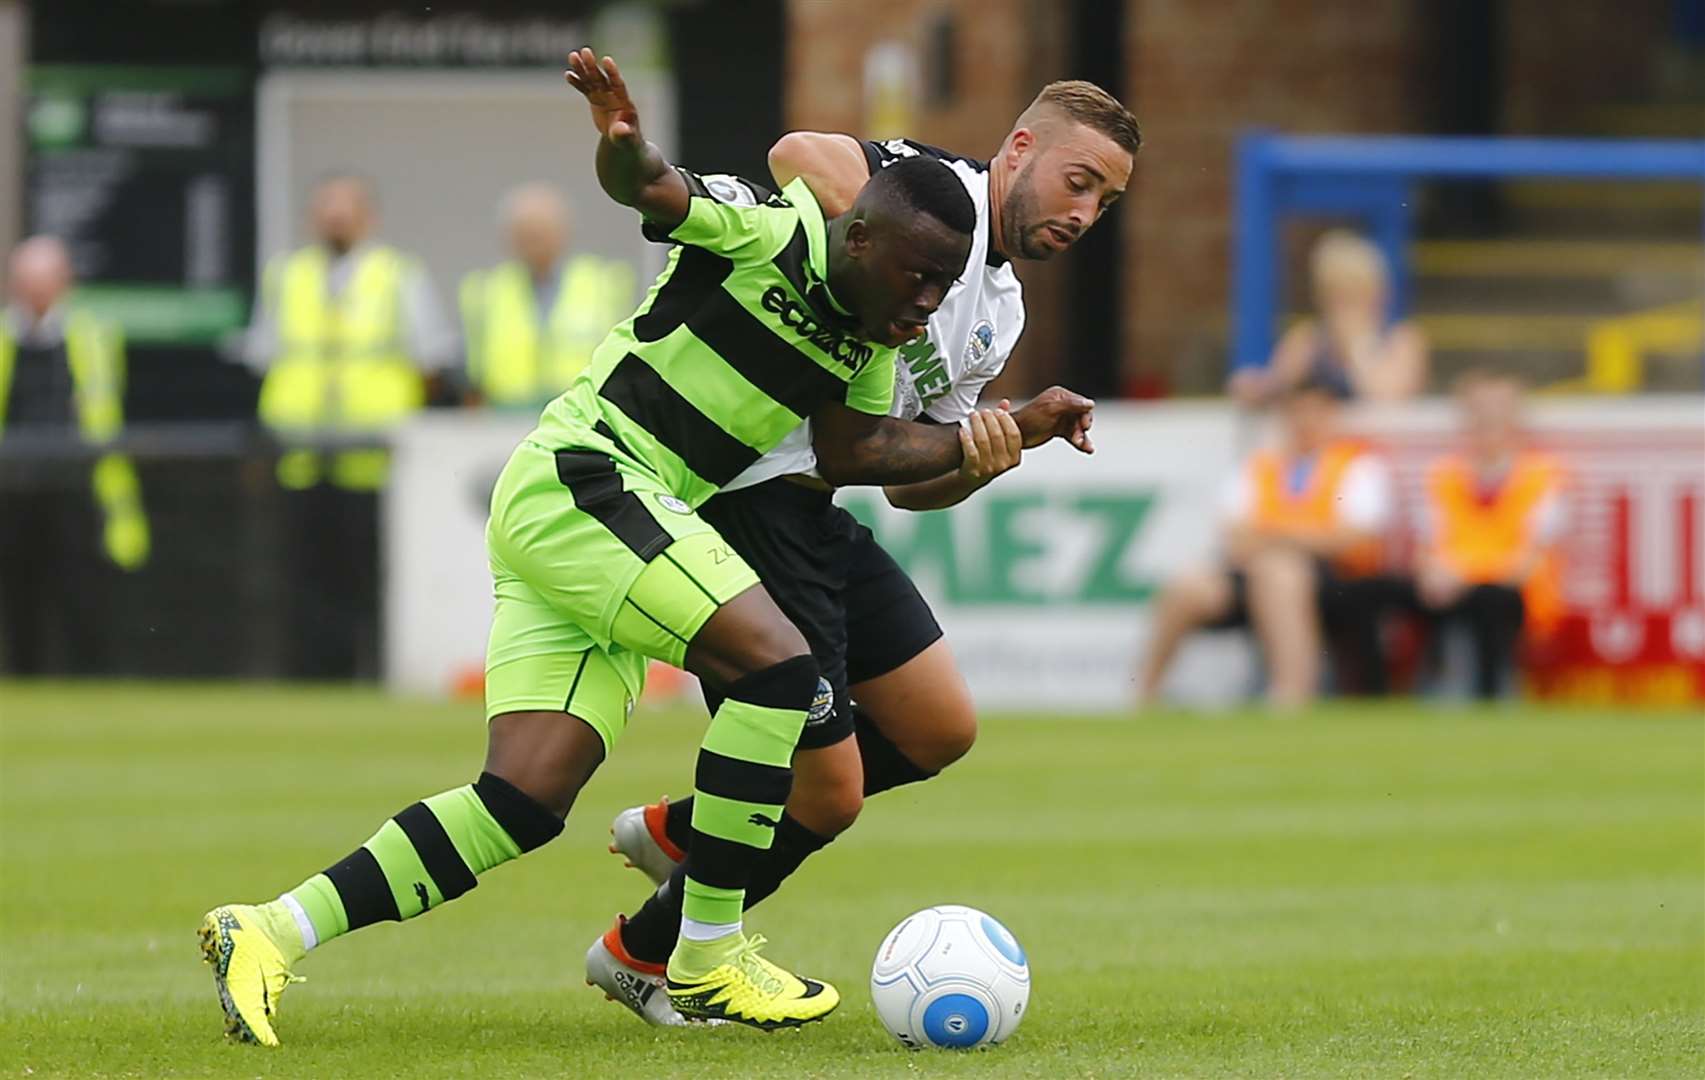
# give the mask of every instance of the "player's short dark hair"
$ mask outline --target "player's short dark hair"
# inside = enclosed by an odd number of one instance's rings
[[[872,197],[890,205],[932,217],[954,232],[970,235],[976,228],[976,210],[963,184],[950,167],[930,158],[914,156],[877,170],[866,186]]]
[[[1064,114],[1072,121],[1104,135],[1128,153],[1135,155],[1142,142],[1140,127],[1135,116],[1114,96],[1092,82],[1081,80],[1063,80],[1050,83],[1042,89],[1030,108],[1048,106]]]

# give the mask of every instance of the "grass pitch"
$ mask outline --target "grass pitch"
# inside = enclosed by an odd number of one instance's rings
[[[655,1033],[581,984],[581,952],[617,911],[638,905],[646,883],[603,851],[608,820],[619,807],[685,789],[701,721],[691,712],[642,714],[582,799],[561,840],[489,876],[469,896],[411,923],[364,930],[312,954],[282,1007],[280,1051],[228,1045],[193,935],[201,911],[221,901],[266,899],[346,853],[394,811],[476,775],[484,738],[475,706],[403,703],[362,691],[226,686],[33,686],[0,684],[0,1076],[450,1077],[1007,1076],[1699,1076],[1705,1056],[1705,724],[1697,717],[1519,710],[1433,713],[1407,707],[1342,707],[1295,719],[1156,715],[1130,721],[994,716],[972,756],[939,780],[874,798],[857,828],[816,858],[751,920],[780,960],[839,982],[848,1002],[822,1026],[769,1036],[743,1029]],[[942,901],[977,904],[1006,921],[1030,952],[1035,988],[1026,1023],[1007,1046],[971,1054],[905,1053],[879,1029],[864,988],[871,954],[887,928],[913,909]]]

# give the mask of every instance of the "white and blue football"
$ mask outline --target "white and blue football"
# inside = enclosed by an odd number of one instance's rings
[[[1013,935],[996,919],[977,909],[956,905],[941,905],[922,910],[901,921],[886,937],[877,951],[871,974],[871,995],[879,1018],[890,1033],[909,1049],[932,1047],[964,1049],[1001,1043],[1017,1029],[1029,1001],[1030,977],[1026,953]]]

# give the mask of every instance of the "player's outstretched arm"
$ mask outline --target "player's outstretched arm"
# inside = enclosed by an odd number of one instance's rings
[[[600,61],[590,48],[583,48],[569,55],[565,80],[585,96],[601,138],[596,151],[596,170],[601,185],[614,201],[638,209],[647,220],[672,230],[687,217],[690,196],[685,182],[640,131],[638,114],[614,60],[606,56]]]
[[[1047,389],[1013,414],[1022,435],[1024,449],[1035,448],[1055,438],[1063,438],[1082,453],[1091,454],[1095,449],[1088,433],[1093,423],[1093,400],[1057,385]]]
[[[813,415],[813,442],[822,478],[833,486],[905,484],[932,479],[959,468],[964,457],[958,427],[924,424],[865,413],[840,404],[824,406]]]
[[[870,175],[869,166],[859,141],[850,135],[807,131],[785,133],[768,152],[768,165],[779,187],[784,187],[797,178],[804,178],[827,218],[837,217],[849,209]]]

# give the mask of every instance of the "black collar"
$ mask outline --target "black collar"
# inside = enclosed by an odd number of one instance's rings
[[[999,269],[1010,261],[1007,257],[999,252],[997,248],[991,203],[989,218],[989,233],[986,251],[985,266],[992,269]],[[989,162],[984,161],[979,163],[985,174],[989,174]],[[992,187],[989,194],[992,201]]]

